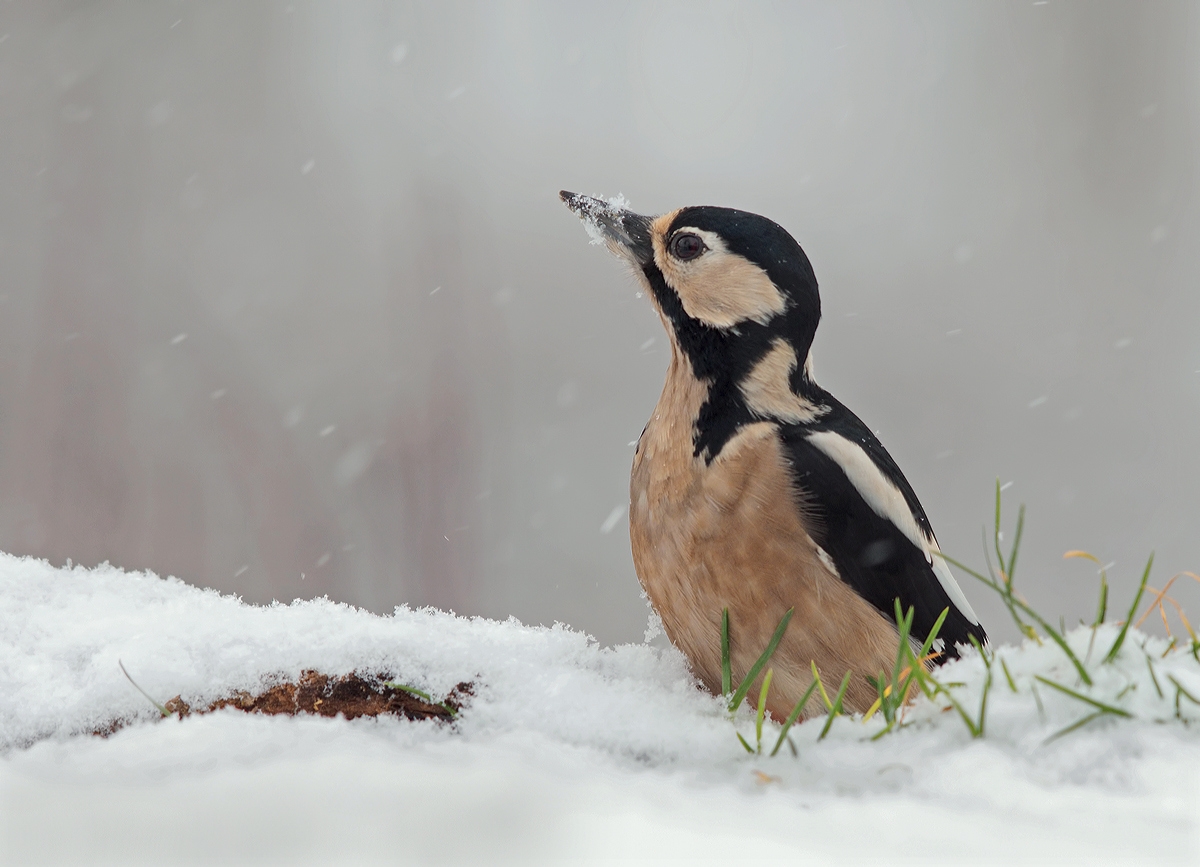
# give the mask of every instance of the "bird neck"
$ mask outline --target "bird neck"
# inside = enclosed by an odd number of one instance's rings
[[[741,328],[738,333],[701,326],[690,319],[690,324],[671,322],[672,369],[677,375],[693,379],[702,386],[705,397],[697,409],[693,424],[694,454],[710,463],[744,425],[766,420],[793,423],[807,421],[822,405],[824,392],[812,380],[802,359],[807,360],[807,345],[801,355],[790,342],[753,323]]]

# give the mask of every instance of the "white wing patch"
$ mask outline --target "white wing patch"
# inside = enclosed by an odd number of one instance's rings
[[[931,566],[940,583],[953,603],[973,625],[981,625],[979,620],[949,569],[944,559],[940,556],[930,555],[929,550],[940,552],[940,549],[935,540],[930,539],[927,545],[926,556],[931,558]]]
[[[979,621],[961,589],[941,557],[931,553],[939,550],[935,541],[922,532],[901,491],[888,479],[860,445],[833,431],[818,431],[808,435],[807,439],[815,447],[839,465],[860,495],[876,514],[888,520],[900,530],[923,554],[950,600],[972,624],[979,625]]]

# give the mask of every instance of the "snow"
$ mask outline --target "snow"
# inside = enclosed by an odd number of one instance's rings
[[[1177,697],[1174,682],[1200,698],[1200,664],[1185,650],[1132,630],[1115,664],[1101,664],[1117,628],[1076,629],[1069,638],[1096,682],[1083,687],[1062,651],[1051,643],[997,648],[1018,688],[1015,694],[995,662],[984,738],[973,739],[957,715],[923,700],[909,711],[910,726],[872,741],[883,720],[836,719],[827,738],[818,742],[823,717],[792,729],[799,755],[750,756],[740,746],[719,700],[697,689],[679,653],[642,644],[605,647],[567,626],[539,627],[402,608],[386,618],[322,599],[259,607],[178,581],[109,567],[57,569],[43,562],[0,554],[0,863],[192,863],[270,861],[297,863],[580,863],[677,858],[699,863],[769,857],[844,863],[1195,863],[1200,851],[1200,707]],[[477,692],[456,723],[252,716],[233,710],[167,721],[123,678],[117,660],[159,702],[178,694],[194,705],[314,668],[328,674],[384,671],[438,698],[466,679]],[[969,713],[977,716],[986,667],[973,655],[939,671]],[[1122,708],[1132,719],[1102,718],[1054,741],[1047,738],[1093,709],[1037,680],[1036,675]],[[135,721],[107,739],[85,733],[118,717]],[[753,718],[744,708],[736,729],[753,742]],[[779,729],[769,722],[763,739],[769,751]]]
[[[572,206],[578,213],[589,236],[591,245],[607,246],[610,242],[601,224],[604,219],[620,222],[624,214],[629,208],[629,202],[622,193],[614,197],[594,196],[577,198]]]

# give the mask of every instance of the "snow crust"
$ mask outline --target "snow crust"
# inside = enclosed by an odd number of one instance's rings
[[[909,727],[871,742],[883,721],[838,718],[820,743],[821,717],[792,729],[799,755],[747,756],[719,700],[697,688],[680,653],[641,645],[603,647],[581,632],[402,608],[385,618],[322,599],[256,607],[179,581],[109,567],[57,569],[43,562],[0,554],[0,863],[192,863],[268,861],[295,863],[604,863],[615,860],[714,862],[766,857],[846,863],[1197,863],[1200,852],[1200,707],[1176,698],[1175,684],[1200,697],[1200,662],[1158,639],[1132,631],[1116,664],[1100,665],[1116,628],[1076,629],[1069,639],[1096,682],[1083,688],[1062,651],[1050,643],[998,648],[1017,687],[1014,694],[996,662],[983,739],[973,739],[957,714],[925,701],[911,708]],[[312,668],[331,674],[385,671],[438,697],[468,679],[477,693],[456,723],[251,716],[234,710],[167,721],[123,678],[118,658],[150,695],[200,704]],[[941,668],[939,679],[964,683],[955,695],[977,717],[986,667],[977,655]],[[1047,738],[1094,709],[1035,680],[1035,674],[1119,707],[1133,719],[1101,718],[1055,741]],[[135,721],[106,740],[85,734],[117,717]],[[753,719],[744,708],[736,728],[753,743]],[[779,729],[769,722],[763,739],[769,750]]]

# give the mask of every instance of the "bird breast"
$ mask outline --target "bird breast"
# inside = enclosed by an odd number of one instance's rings
[[[874,697],[864,678],[890,668],[896,652],[896,627],[839,579],[813,537],[774,422],[745,424],[710,462],[694,454],[694,430],[698,414],[708,395],[708,385],[696,379],[684,354],[674,353],[660,401],[637,446],[631,477],[630,519],[632,552],[637,574],[673,643],[689,658],[694,672],[713,693],[721,690],[720,626],[722,609],[729,608],[733,677],[742,678],[766,645],[788,607],[796,612],[772,663],[775,670],[767,706],[778,720],[787,714],[811,681],[810,661],[815,661],[823,679],[838,683],[848,668],[856,673],[845,706],[865,711]]]

